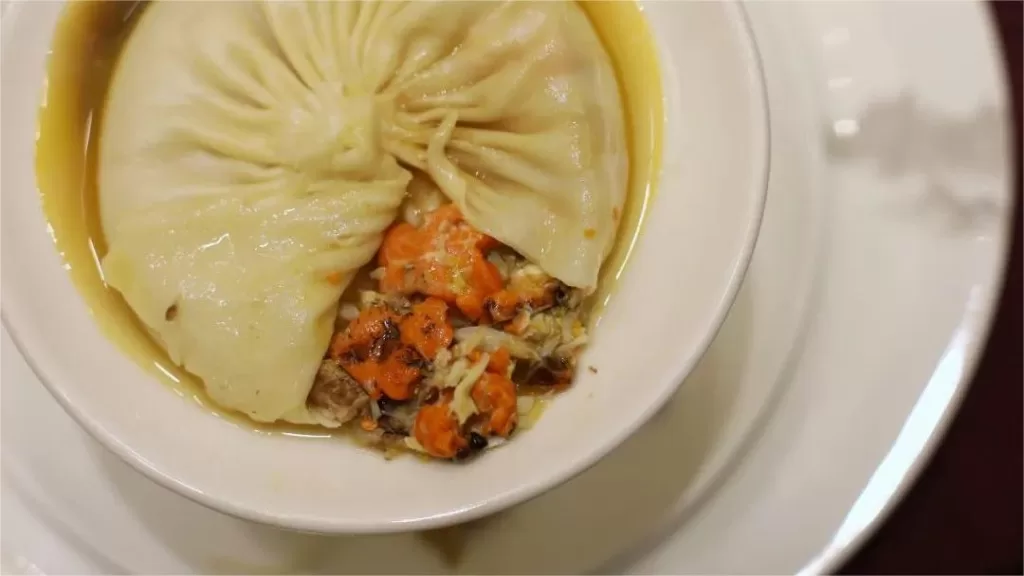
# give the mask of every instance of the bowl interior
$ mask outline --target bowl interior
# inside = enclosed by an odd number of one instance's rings
[[[56,3],[26,3],[14,6],[3,22],[2,143],[2,295],[4,322],[32,367],[69,412],[102,443],[150,477],[205,504],[242,517],[310,531],[363,532],[433,527],[483,515],[528,498],[586,468],[622,441],[666,401],[708,346],[734,297],[753,248],[764,200],[767,158],[767,115],[756,53],[739,7],[733,3],[648,2],[643,4],[660,51],[666,119],[661,176],[645,225],[624,275],[582,361],[578,383],[553,403],[533,429],[468,466],[424,463],[412,457],[389,461],[347,443],[283,435],[260,435],[185,402],[145,372],[102,335],[62,266],[41,210],[33,170],[37,112],[52,32],[63,5]]]

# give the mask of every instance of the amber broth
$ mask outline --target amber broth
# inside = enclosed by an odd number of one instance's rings
[[[218,416],[258,432],[321,437],[333,434],[324,428],[283,425],[259,425],[239,415],[227,412],[210,401],[197,379],[169,361],[163,350],[154,342],[119,294],[105,284],[100,264],[107,248],[100,223],[96,182],[98,144],[107,89],[119,53],[145,3],[77,1],[67,5],[55,31],[39,115],[36,162],[39,190],[54,242],[75,285],[104,334],[137,363],[169,385],[181,398],[190,399]],[[595,327],[623,271],[636,242],[660,168],[663,116],[661,86],[656,49],[639,5],[631,0],[580,2],[609,53],[617,73],[624,102],[631,167],[628,196],[614,250],[602,268],[599,291],[592,304],[591,327]]]

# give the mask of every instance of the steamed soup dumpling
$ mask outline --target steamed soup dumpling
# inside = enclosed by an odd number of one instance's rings
[[[110,250],[103,260],[104,274],[175,361],[200,378],[215,401],[260,421],[329,422],[306,408],[306,398],[332,333],[340,295],[357,269],[370,261],[408,194],[434,188],[458,205],[471,224],[512,247],[567,284],[592,290],[601,264],[611,248],[625,194],[627,167],[621,106],[611,64],[582,11],[572,2],[154,2],[147,7],[128,41],[112,81],[103,125],[99,167],[101,217]]]

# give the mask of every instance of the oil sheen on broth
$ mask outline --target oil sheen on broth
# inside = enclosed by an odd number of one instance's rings
[[[331,436],[327,429],[290,426],[258,426],[249,420],[216,408],[195,378],[170,362],[163,350],[152,339],[119,294],[104,283],[100,262],[107,249],[100,224],[96,180],[99,129],[109,81],[121,47],[146,4],[135,2],[69,2],[56,28],[39,115],[36,161],[38,187],[54,241],[73,282],[104,334],[141,366],[167,383],[177,394],[242,426],[260,431],[312,436]],[[618,77],[624,106],[630,165],[628,197],[614,249],[602,268],[598,293],[593,298],[590,323],[595,326],[615,287],[638,237],[660,168],[663,117],[661,83],[655,47],[640,6],[632,1],[581,1],[582,6],[610,56]]]

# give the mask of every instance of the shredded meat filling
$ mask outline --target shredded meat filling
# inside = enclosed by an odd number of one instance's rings
[[[583,296],[491,238],[473,229],[453,206],[448,205],[426,215],[420,228],[402,222],[387,232],[378,257],[380,267],[369,275],[378,281],[379,291],[361,291],[359,306],[344,304],[336,333],[309,398],[309,404],[327,411],[341,424],[359,420],[358,428],[374,445],[390,447],[401,439],[401,445],[439,459],[463,460],[510,437],[519,427],[521,406],[534,405],[532,400],[519,401],[521,396],[561,390],[570,385],[586,335],[582,319]]]
[[[344,424],[358,417],[369,413],[370,398],[360,384],[353,378],[333,359],[327,359],[322,362],[307,400],[308,407],[326,410],[340,424]]]

